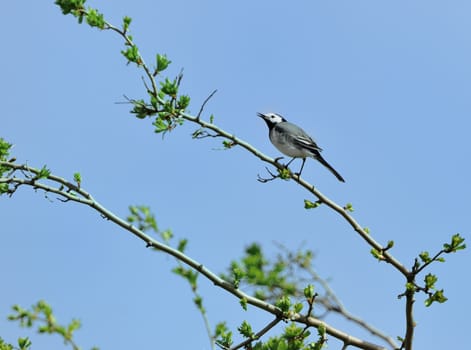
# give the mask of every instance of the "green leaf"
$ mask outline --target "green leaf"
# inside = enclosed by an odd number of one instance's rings
[[[46,168],[46,165],[44,165],[39,171],[39,172],[36,177],[38,179],[48,178],[50,175],[51,174],[49,169]]]
[[[228,149],[232,148],[235,144],[233,141],[227,140],[225,140],[222,142],[224,149]]]
[[[310,284],[304,288],[304,295],[306,299],[310,300],[314,297],[315,293],[314,290],[314,286]]]
[[[422,262],[427,263],[431,261],[431,259],[428,252],[426,251],[419,253],[419,256],[422,261]]]
[[[232,282],[234,286],[236,289],[239,288],[240,283],[245,274],[244,272],[239,266],[235,265],[234,265],[232,269],[232,274],[233,280]]]
[[[435,283],[437,282],[438,278],[434,275],[430,273],[426,275],[424,279],[426,289],[434,289],[435,287]]]
[[[312,209],[316,208],[322,204],[322,202],[318,200],[319,201],[313,202],[309,200],[305,199],[304,202],[304,208],[307,209]]]
[[[131,23],[132,20],[133,19],[127,16],[126,16],[124,17],[123,18],[123,31],[126,32],[127,32]]]
[[[176,96],[178,92],[178,86],[176,81],[172,81],[167,78],[164,78],[166,79],[162,82],[160,82],[161,88],[160,90],[166,95],[173,97],[177,97]]]
[[[18,338],[18,345],[20,350],[25,350],[29,348],[32,344],[28,337],[24,338],[20,338],[22,337]]]
[[[247,310],[247,299],[245,298],[241,298],[239,302],[242,307],[246,312]]]
[[[95,9],[89,8],[87,12],[86,20],[88,24],[92,27],[96,27],[100,29],[104,29],[105,25],[105,21],[103,16],[104,15],[100,13]]]
[[[344,210],[351,212],[355,211],[354,210],[352,203],[348,203],[344,206]]]
[[[289,297],[290,296],[283,296],[276,301],[275,306],[279,308],[280,310],[284,312],[288,312],[291,306],[291,301]]]
[[[138,48],[136,45],[131,45],[125,50],[120,51],[130,64],[130,62],[136,63],[136,65],[140,65],[142,64],[142,60],[139,53]]]
[[[444,244],[443,247],[445,251],[445,253],[453,253],[459,251],[457,250],[462,250],[466,248],[466,244],[464,244],[465,239],[458,234],[456,234],[452,236],[452,238],[450,244]]]
[[[183,253],[187,245],[188,241],[187,239],[181,239],[178,244],[177,250]]]
[[[282,169],[278,169],[278,171],[280,178],[285,180],[289,180],[291,176],[291,173],[289,169],[287,168],[280,168]]]
[[[241,335],[242,335],[246,338],[253,338],[255,334],[252,329],[251,325],[246,321],[244,320],[243,322],[237,329]]]
[[[303,304],[301,303],[295,303],[293,309],[294,312],[297,313],[301,312],[301,311],[303,308]]]
[[[203,300],[201,296],[198,295],[194,297],[193,301],[200,312],[204,314],[206,313],[206,311],[203,305]]]
[[[86,0],[56,0],[54,3],[60,7],[63,14],[66,15],[71,13],[77,16],[77,12],[84,10],[84,4]]]
[[[8,185],[9,184],[3,183],[1,184],[0,185],[0,195],[2,194],[9,193],[10,189]]]
[[[180,95],[177,103],[177,107],[175,107],[181,111],[184,111],[189,105],[190,101],[190,97],[186,95]]]
[[[158,119],[157,117],[153,123],[153,127],[154,125],[155,129],[154,131],[157,133],[164,133],[168,131],[169,131],[169,126],[168,122],[164,121],[162,118],[158,117]]]
[[[406,290],[411,292],[415,292],[416,291],[416,287],[414,283],[412,283],[408,282],[407,284],[406,282]]]
[[[165,242],[167,243],[173,238],[173,234],[171,230],[169,229],[166,230],[160,233],[160,235],[164,241]],[[184,248],[187,246],[185,245],[186,246],[182,248]]]
[[[384,257],[382,253],[376,249],[374,248],[373,247],[370,251],[370,252],[374,258],[375,258],[380,261],[384,260]]]
[[[444,296],[443,292],[443,288],[442,290],[437,291],[431,296],[425,300],[425,306],[428,307],[434,302],[443,303],[447,301],[448,299]]]
[[[81,174],[77,172],[73,174],[74,181],[76,182],[78,186],[80,186],[82,181]]]
[[[0,159],[1,161],[5,161],[8,159],[9,155],[9,150],[11,149],[12,145],[4,140],[3,138],[0,138]]]
[[[156,75],[161,72],[165,70],[169,65],[171,62],[167,57],[166,55],[157,54],[156,59],[156,69],[154,74]]]

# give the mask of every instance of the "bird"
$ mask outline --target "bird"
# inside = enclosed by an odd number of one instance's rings
[[[327,168],[340,182],[345,182],[344,178],[321,156],[322,149],[316,143],[303,129],[296,125],[287,121],[286,119],[279,114],[270,112],[271,113],[257,113],[257,115],[265,121],[269,130],[269,138],[272,144],[283,154],[293,158],[285,165],[288,166],[295,158],[302,158],[302,163],[301,168],[297,175],[300,176],[304,166],[307,157],[314,158]]]

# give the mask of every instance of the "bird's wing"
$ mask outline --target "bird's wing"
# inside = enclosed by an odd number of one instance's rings
[[[278,123],[274,128],[276,133],[278,131],[279,138],[284,139],[284,143],[291,144],[295,145],[308,150],[315,154],[322,151],[322,150],[310,136],[302,129],[296,125],[288,122]]]
[[[308,149],[311,151],[316,152],[320,152],[323,150],[316,143],[313,139],[306,134],[299,134],[294,136],[293,140],[295,144]]]

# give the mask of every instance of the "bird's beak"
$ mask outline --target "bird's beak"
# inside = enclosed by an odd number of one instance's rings
[[[258,116],[263,119],[265,119],[265,115],[261,113],[257,113],[257,117]]]

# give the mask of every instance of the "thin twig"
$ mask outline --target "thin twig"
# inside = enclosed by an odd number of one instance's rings
[[[208,102],[215,94],[217,91],[217,89],[215,89],[204,101],[200,108],[200,109],[196,117],[197,120],[200,120],[200,118],[205,106]]]

